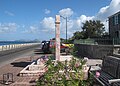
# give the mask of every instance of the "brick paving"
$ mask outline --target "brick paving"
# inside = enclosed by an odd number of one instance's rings
[[[0,67],[0,86],[7,86],[3,84],[3,74],[8,73],[13,73],[13,80],[14,82],[8,86],[35,86],[36,84],[35,80],[36,81],[37,78],[38,80],[39,76],[25,76],[23,77],[19,76],[19,72],[27,65],[29,64],[31,59],[30,56],[27,56],[21,59],[16,60],[13,62],[4,66]],[[34,60],[40,57],[40,55],[37,55],[33,57],[32,60]]]

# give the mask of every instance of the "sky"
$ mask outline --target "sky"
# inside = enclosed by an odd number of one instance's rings
[[[36,39],[43,40],[48,40],[55,37],[55,15],[60,15],[68,18],[68,23],[67,21],[68,27],[68,34],[67,32],[68,37],[71,37],[75,31],[81,31],[82,23],[83,23],[87,20],[101,20],[103,24],[104,23],[106,31],[108,31],[108,23],[107,21],[109,16],[112,15],[117,12],[120,11],[120,0],[0,0],[0,41],[5,40],[32,40]],[[66,21],[61,16],[60,31],[61,29],[60,36],[61,38],[65,38]]]

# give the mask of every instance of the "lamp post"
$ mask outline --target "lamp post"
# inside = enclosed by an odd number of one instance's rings
[[[64,17],[60,15],[60,17],[61,17],[66,20],[66,44],[67,42],[67,24],[68,20],[67,22],[67,17]]]

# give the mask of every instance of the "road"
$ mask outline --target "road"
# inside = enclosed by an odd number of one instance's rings
[[[9,55],[0,56],[0,67],[4,65],[12,62],[17,59],[22,58],[27,56],[31,56],[35,55],[34,49],[35,50],[37,48],[39,48],[39,44],[38,46],[34,47],[24,50],[14,53],[9,54]]]

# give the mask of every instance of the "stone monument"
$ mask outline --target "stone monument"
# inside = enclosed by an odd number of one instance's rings
[[[56,53],[55,51],[56,61],[58,60],[59,62],[60,58],[60,15],[56,15],[55,26],[56,30],[55,28],[56,34],[56,44],[55,48],[57,49],[55,49]]]

